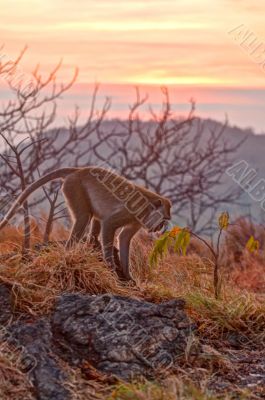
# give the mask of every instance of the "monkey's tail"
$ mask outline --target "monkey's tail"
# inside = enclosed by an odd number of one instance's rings
[[[44,176],[30,185],[21,193],[3,219],[0,224],[0,230],[5,226],[14,215],[19,207],[24,203],[31,193],[32,193],[40,187],[49,182],[57,179],[61,179],[64,178],[70,174],[75,172],[79,170],[79,168],[63,168],[54,171]]]

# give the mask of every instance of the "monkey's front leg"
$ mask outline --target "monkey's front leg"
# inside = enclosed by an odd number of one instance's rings
[[[123,270],[123,274],[127,280],[133,280],[130,273],[129,265],[129,261],[130,243],[132,238],[140,228],[140,224],[136,223],[134,223],[124,227],[119,235],[119,245],[120,257],[121,265]]]
[[[102,224],[102,245],[103,255],[105,260],[110,267],[117,273],[118,277],[122,280],[130,281],[134,281],[130,274],[129,269],[129,249],[130,241],[133,235],[139,230],[140,226],[138,223],[129,225],[124,228],[119,236],[119,244],[120,260],[118,259],[117,250],[114,246],[114,240],[115,232],[120,226],[116,226],[114,221],[104,221]]]

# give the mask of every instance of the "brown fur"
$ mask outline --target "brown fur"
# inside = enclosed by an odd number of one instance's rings
[[[117,230],[122,228],[119,237],[119,243],[120,261],[125,279],[131,279],[129,268],[129,251],[131,239],[141,227],[154,231],[160,230],[166,221],[170,219],[170,212],[171,204],[169,200],[143,187],[134,184],[122,177],[103,168],[97,167],[87,167],[85,168],[68,168],[57,170],[43,177],[28,187],[19,197],[0,224],[0,229],[5,226],[15,213],[18,207],[20,207],[31,193],[49,181],[60,178],[64,180],[63,191],[73,222],[71,233],[67,243],[67,248],[81,240],[88,224],[92,221],[89,242],[99,245],[98,237],[101,232],[101,240],[104,259],[112,268],[116,268],[113,249],[114,237]]]

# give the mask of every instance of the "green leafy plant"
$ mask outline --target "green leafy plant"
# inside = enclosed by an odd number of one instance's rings
[[[220,268],[219,257],[220,259],[220,242],[223,231],[229,227],[229,216],[228,212],[223,212],[218,219],[218,225],[219,229],[216,246],[208,243],[205,239],[193,232],[187,227],[183,228],[177,226],[173,227],[170,231],[165,232],[156,242],[150,256],[150,261],[151,265],[157,265],[159,258],[162,258],[168,251],[169,247],[173,247],[174,251],[179,254],[185,255],[190,242],[192,236],[196,238],[204,244],[210,251],[213,257],[213,284],[214,288],[215,298],[218,299],[221,291]],[[257,247],[256,240],[255,242],[254,237],[249,244],[249,248]]]
[[[190,236],[191,234],[188,228],[181,228],[176,226],[170,230],[166,232],[157,240],[156,239],[155,245],[150,257],[150,261],[151,265],[157,264],[159,256],[161,259],[165,255],[168,250],[169,246],[174,246],[174,251],[180,254],[186,255],[187,248],[189,244],[190,240]]]

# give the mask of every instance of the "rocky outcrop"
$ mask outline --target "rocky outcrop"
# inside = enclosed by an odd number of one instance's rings
[[[5,325],[12,316],[12,300],[11,291],[8,287],[4,285],[0,285],[0,327]]]
[[[138,375],[150,376],[162,370],[169,369],[177,362],[177,358],[185,352],[187,340],[191,332],[192,326],[185,313],[183,300],[174,300],[160,304],[155,304],[130,298],[107,294],[99,296],[91,296],[74,294],[61,296],[57,304],[51,322],[55,334],[63,344],[64,353],[70,362],[78,365],[83,359],[87,360],[102,372],[114,374],[123,379],[127,380]]]
[[[23,367],[24,371],[28,373],[29,378],[32,382],[36,390],[37,399],[44,400],[67,400],[71,398],[70,394],[64,385],[67,379],[66,374],[62,371],[54,354],[52,345],[53,337],[50,324],[47,319],[41,319],[33,323],[21,322],[13,324],[8,330],[9,336],[8,341],[21,349],[21,364]]]
[[[141,300],[108,294],[95,296],[76,294],[65,294],[59,298],[52,314],[49,318],[41,318],[34,321],[24,318],[4,328],[4,323],[11,310],[6,303],[8,312],[3,319],[2,327],[6,333],[4,339],[21,351],[21,364],[35,388],[37,398],[41,400],[66,400],[71,398],[65,384],[68,378],[66,372],[62,370],[62,360],[72,366],[81,367],[84,362],[88,362],[100,372],[126,380],[139,376],[153,377],[174,367],[178,362],[179,357],[184,354],[193,326],[190,322],[184,310],[184,301],[175,299],[158,305]],[[0,287],[0,291],[8,303],[11,299],[9,291]]]

